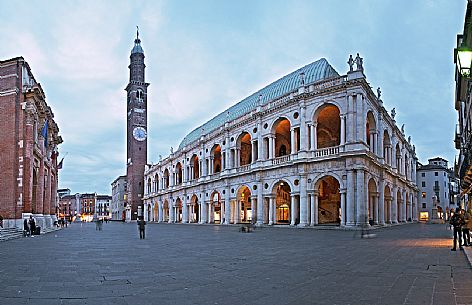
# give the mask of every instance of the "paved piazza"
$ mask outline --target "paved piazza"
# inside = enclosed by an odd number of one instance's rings
[[[472,304],[472,273],[464,252],[451,252],[450,231],[443,225],[409,224],[375,231],[376,237],[369,239],[354,238],[354,231],[275,228],[259,228],[253,233],[240,233],[235,226],[163,224],[147,224],[146,240],[140,240],[136,224],[114,223],[104,224],[103,231],[96,231],[93,223],[76,223],[63,230],[31,238],[24,238],[1,243],[0,290],[0,304],[184,304],[426,304]]]

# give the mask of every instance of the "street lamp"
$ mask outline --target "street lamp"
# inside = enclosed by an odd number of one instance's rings
[[[466,46],[462,43],[461,46],[455,49],[455,62],[459,71],[462,76],[466,77],[470,77],[471,73],[472,53],[472,49]]]

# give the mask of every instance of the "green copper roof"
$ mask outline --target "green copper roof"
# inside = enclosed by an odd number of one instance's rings
[[[304,83],[307,85],[318,81],[340,76],[328,62],[326,59],[322,58],[297,70],[283,77],[260,90],[222,112],[207,122],[191,131],[182,141],[179,146],[179,150],[185,146],[199,139],[203,134],[207,134],[222,126],[224,126],[225,122],[233,120],[245,114],[254,110],[258,105],[259,96],[262,95],[262,104],[291,92],[300,86],[300,74],[304,72]]]

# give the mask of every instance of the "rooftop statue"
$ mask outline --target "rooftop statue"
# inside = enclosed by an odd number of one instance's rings
[[[359,55],[359,53],[357,53],[357,55],[355,59],[356,67],[357,65],[357,70],[362,71],[363,71],[363,60]]]
[[[170,153],[173,154],[173,147],[171,145],[170,149]]]
[[[381,90],[379,86],[377,89],[377,97],[380,101],[381,94]]]
[[[348,63],[350,70],[349,68],[349,72],[353,72],[353,69],[354,61],[352,57],[352,55],[350,55],[349,59],[347,63]]]
[[[391,116],[393,120],[395,119],[396,111],[395,110],[395,106],[391,111]]]
[[[404,128],[405,124],[402,124],[401,129],[402,134],[406,133],[404,132]]]

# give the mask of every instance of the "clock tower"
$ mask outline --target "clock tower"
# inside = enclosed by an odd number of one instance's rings
[[[131,52],[129,69],[130,71],[129,82],[126,88],[127,96],[127,197],[126,201],[127,207],[131,209],[131,220],[136,220],[138,215],[138,209],[142,216],[143,210],[144,180],[144,172],[147,161],[147,88],[149,84],[145,82],[145,73],[144,54],[139,37],[139,31],[137,31],[137,36],[134,42],[134,46]]]

